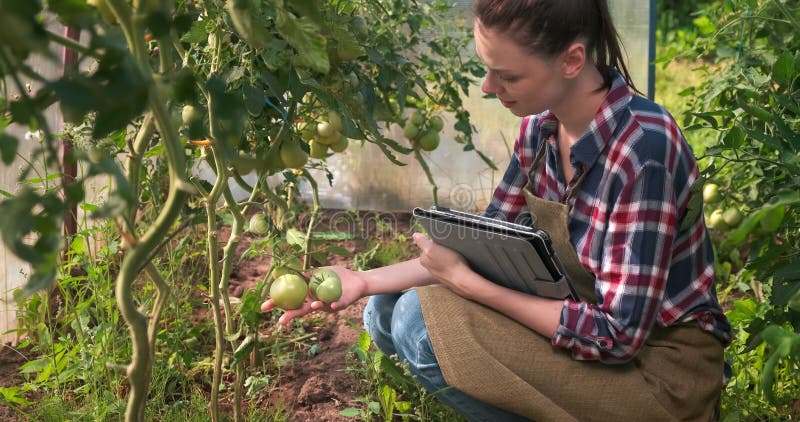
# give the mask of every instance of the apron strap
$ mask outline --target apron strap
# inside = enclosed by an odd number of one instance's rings
[[[578,177],[572,185],[568,185],[566,193],[565,202],[569,207],[572,200],[579,190],[589,172],[585,166],[580,168],[580,172]],[[538,148],[530,169],[528,176],[529,181],[533,179],[533,173],[537,170],[545,155],[547,141],[543,139]]]

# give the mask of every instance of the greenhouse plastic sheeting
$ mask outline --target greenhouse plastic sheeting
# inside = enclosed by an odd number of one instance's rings
[[[492,170],[473,152],[462,152],[463,145],[453,142],[455,134],[452,130],[453,119],[445,116],[446,125],[439,148],[427,156],[438,190],[439,205],[470,211],[480,211],[486,207],[494,187],[498,183],[509,160],[512,147],[518,132],[520,120],[501,106],[497,100],[481,99],[480,81],[476,81],[464,103],[471,114],[471,122],[478,129],[473,139],[476,147],[491,158],[499,170]],[[410,156],[397,156],[406,166],[394,166],[375,145],[367,143],[362,147],[360,141],[353,141],[345,154],[337,154],[327,160],[333,176],[333,187],[329,186],[323,172],[313,172],[320,185],[320,201],[324,207],[333,208],[386,211],[409,211],[415,206],[427,207],[433,203],[432,188],[419,164]],[[628,63],[636,85],[642,92],[647,92],[651,82],[649,75],[651,28],[651,2],[638,0],[611,0],[609,4],[629,58]],[[385,136],[404,142],[401,129],[395,126]],[[303,198],[311,198],[309,185],[302,185]],[[459,7],[466,8],[470,1],[461,1]]]

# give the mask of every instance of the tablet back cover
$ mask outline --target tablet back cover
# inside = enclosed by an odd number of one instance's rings
[[[500,226],[496,227],[475,220],[463,218],[463,215],[443,213],[416,208],[412,214],[433,241],[458,252],[465,257],[473,270],[489,280],[509,288],[526,293],[545,297],[561,299],[575,294],[554,256],[542,251],[542,244],[537,251],[536,242],[546,242],[531,231],[518,231]]]

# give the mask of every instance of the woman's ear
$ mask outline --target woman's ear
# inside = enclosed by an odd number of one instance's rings
[[[562,54],[562,59],[561,63],[563,76],[568,79],[572,79],[578,76],[582,70],[586,62],[586,48],[584,44],[577,42],[568,46],[566,50]]]

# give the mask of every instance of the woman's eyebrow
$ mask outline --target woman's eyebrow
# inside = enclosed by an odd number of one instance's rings
[[[477,58],[483,63],[487,70],[492,72],[495,73],[514,73],[509,69],[501,69],[493,68],[487,65],[485,61],[478,52],[476,49],[475,54]]]

